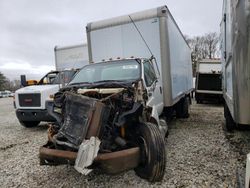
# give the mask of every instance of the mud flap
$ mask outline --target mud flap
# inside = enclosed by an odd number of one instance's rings
[[[97,155],[101,141],[96,137],[92,137],[88,140],[84,140],[82,144],[80,146],[77,155],[74,168],[79,172],[85,175],[89,174],[92,170],[87,168],[92,164],[94,160]]]

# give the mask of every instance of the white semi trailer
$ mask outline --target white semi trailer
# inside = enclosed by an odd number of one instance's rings
[[[239,126],[245,126],[250,125],[250,81],[249,77],[250,73],[250,29],[249,31],[250,23],[249,15],[250,7],[250,2],[247,0],[242,0],[238,1],[234,0],[224,0],[223,9],[223,18],[221,24],[221,37],[222,55],[223,77],[223,94],[225,101],[224,113],[226,121],[226,130],[232,130]]]
[[[33,127],[38,125],[42,121],[55,121],[55,119],[48,114],[47,109],[47,101],[53,100],[53,95],[58,92],[60,88],[71,81],[73,77],[77,70],[81,68],[88,63],[88,59],[87,44],[83,44],[79,45],[70,46],[62,47],[54,47],[55,57],[55,63],[56,71],[52,71],[48,73],[35,85],[24,87],[20,89],[15,92],[15,96],[14,105],[16,109],[16,115],[21,125],[28,127]]]

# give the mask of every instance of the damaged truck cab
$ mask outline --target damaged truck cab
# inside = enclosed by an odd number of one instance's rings
[[[47,144],[40,149],[40,154],[41,164],[75,164],[75,169],[84,174],[89,174],[91,168],[98,166],[102,168],[109,173],[117,173],[126,170],[135,168],[138,175],[151,181],[161,180],[164,174],[165,164],[165,156],[164,135],[166,130],[166,122],[162,132],[155,123],[159,122],[159,115],[163,110],[163,101],[161,93],[161,84],[158,80],[152,59],[125,59],[102,62],[85,66],[75,77],[70,84],[55,95],[55,100],[51,107],[50,113],[58,121],[49,128],[49,140]]]

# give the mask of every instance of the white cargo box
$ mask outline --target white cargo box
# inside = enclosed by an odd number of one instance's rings
[[[87,44],[78,44],[80,45],[76,45],[60,47],[57,46],[54,48],[55,54],[56,71],[60,71],[68,69],[78,69],[88,64],[89,57],[88,56],[88,49]]]
[[[168,9],[165,5],[157,8],[152,9],[132,14],[118,17],[101,21],[90,23],[87,26],[87,33],[89,57],[90,62],[99,62],[103,60],[107,60],[110,58],[127,58],[133,56],[143,58],[150,58],[151,54],[140,35],[141,34],[155,57],[159,66],[161,75],[161,79],[163,82],[164,106],[172,106],[181,98],[190,92],[193,86],[192,75],[192,71],[191,54],[190,49],[184,38],[184,37]],[[135,27],[139,28],[140,33],[139,33]],[[131,20],[130,16],[134,22],[136,27]]]
[[[249,115],[250,107],[250,29],[250,1],[246,0],[236,1],[224,0],[223,7],[223,16],[221,24],[221,37],[223,76],[223,95],[227,106],[230,111],[232,117],[236,124],[250,125],[250,113]]]
[[[210,59],[206,59],[199,61],[197,65],[197,72],[202,73],[221,73],[222,69],[222,65],[220,60]]]

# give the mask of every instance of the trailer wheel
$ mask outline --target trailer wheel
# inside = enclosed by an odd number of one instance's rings
[[[176,117],[179,118],[188,118],[189,116],[189,101],[188,97],[185,97],[183,98],[177,103],[176,108]]]
[[[232,131],[236,128],[236,124],[233,119],[229,110],[226,104],[225,102],[224,107],[224,111],[225,121],[226,119],[224,129],[227,131]]]
[[[20,121],[19,119],[20,124],[25,127],[28,128],[34,127],[38,125],[40,122],[41,121]]]
[[[166,156],[164,139],[158,127],[154,124],[148,122],[146,123],[142,123],[138,125],[137,134],[137,141],[139,145],[141,152],[141,161],[139,165],[135,170],[136,174],[142,178],[146,179],[151,182],[161,181],[163,178],[165,170],[166,160]]]

